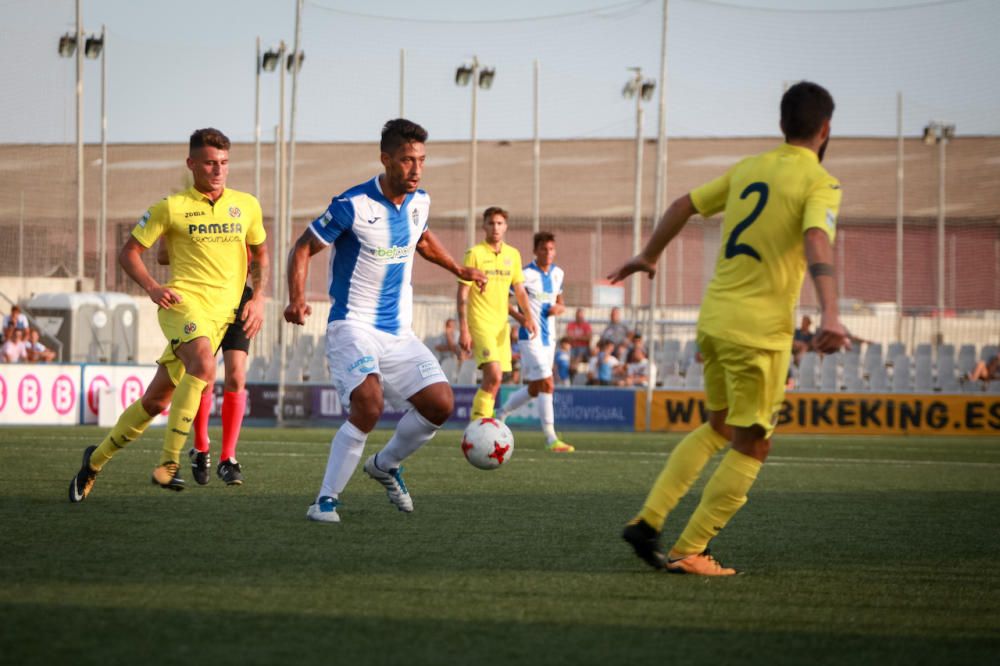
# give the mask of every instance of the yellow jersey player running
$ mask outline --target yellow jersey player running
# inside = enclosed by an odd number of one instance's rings
[[[471,350],[477,366],[482,372],[482,383],[473,400],[471,420],[493,416],[496,396],[500,386],[503,372],[512,371],[508,309],[509,295],[512,289],[525,318],[523,327],[532,339],[538,333],[532,316],[527,294],[523,285],[524,280],[520,253],[514,248],[504,243],[503,239],[508,227],[508,212],[498,207],[489,207],[484,211],[483,222],[486,239],[465,252],[464,266],[481,270],[488,278],[483,290],[470,290],[471,283],[460,280],[457,292],[457,305],[460,327],[460,346],[467,352]]]
[[[159,307],[158,320],[168,343],[154,377],[143,396],[127,408],[101,444],[84,450],[82,466],[69,486],[70,502],[81,502],[90,494],[99,471],[126,445],[140,436],[155,416],[170,407],[160,464],[153,469],[152,483],[177,492],[185,487],[179,472],[179,460],[204,391],[210,390],[215,378],[215,353],[228,326],[235,321],[247,275],[249,246],[253,295],[239,314],[244,331],[250,339],[261,329],[265,281],[269,264],[260,205],[254,196],[226,188],[229,165],[230,139],[214,128],[195,130],[190,139],[187,166],[193,174],[194,186],[154,204],[139,221],[121,251],[118,260],[127,274],[141,286]],[[171,279],[165,286],[158,283],[147,271],[140,255],[165,236],[171,251]]]
[[[720,248],[715,271],[701,306],[697,336],[704,362],[705,390],[709,421],[687,435],[674,449],[639,513],[625,528],[623,536],[639,557],[655,568],[675,573],[720,576],[737,574],[734,568],[724,567],[708,553],[708,543],[747,501],[747,496],[770,449],[772,435],[782,403],[794,328],[794,312],[807,264],[823,310],[821,326],[814,339],[819,352],[835,352],[847,344],[847,333],[840,321],[832,249],[841,194],[840,184],[820,165],[829,140],[834,101],[827,91],[813,82],[801,82],[788,89],[781,101],[781,126],[786,142],[774,150],[744,159],[721,176],[671,203],[642,252],[608,276],[615,283],[640,270],[653,276],[659,254],[696,212],[707,218],[724,210]],[[705,486],[700,503],[668,555],[661,551],[658,537],[667,516],[698,477],[708,460],[728,445],[732,445]]]

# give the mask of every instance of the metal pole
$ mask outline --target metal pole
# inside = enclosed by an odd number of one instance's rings
[[[938,281],[937,307],[938,311],[937,320],[937,334],[940,338],[942,331],[942,322],[945,300],[945,209],[946,205],[945,196],[945,182],[946,148],[948,140],[943,127],[938,129],[939,165],[937,239],[938,237],[938,259],[937,263]]]
[[[475,243],[476,196],[477,174],[477,94],[479,75],[479,63],[478,58],[474,56],[472,63],[472,74],[471,83],[472,93],[471,116],[470,149],[470,175],[469,198],[469,208],[466,227],[467,247],[472,247]]]
[[[101,56],[101,203],[98,239],[99,287],[99,292],[105,292],[107,288],[107,174],[108,170],[107,145],[107,56],[108,46],[105,27],[102,23],[101,36],[102,45]]]
[[[904,168],[904,147],[902,129],[902,93],[897,91],[897,160],[896,183],[897,188],[896,207],[896,302],[897,320],[896,341],[900,340],[902,335],[903,305],[903,286],[904,282],[903,263],[903,236]]]
[[[401,48],[400,50],[399,93],[399,118],[405,118],[404,106],[405,92],[405,74],[406,64],[405,49]]]
[[[286,147],[284,138],[285,108],[285,58],[286,46],[283,40],[279,46],[279,107],[277,176],[279,188],[277,193],[278,203],[278,215],[276,221],[277,232],[275,241],[276,253],[276,269],[279,276],[284,276],[284,233],[287,199],[285,163]],[[281,386],[284,363],[279,361],[279,384],[276,421],[278,426],[283,425],[283,393]],[[279,319],[275,342],[277,343],[279,357],[283,362],[284,332],[284,327]],[[284,303],[284,297],[285,289],[284,280],[277,280],[276,285],[279,296],[279,303]]]
[[[77,291],[83,291],[84,267],[84,166],[83,129],[83,60],[85,46],[84,42],[81,12],[81,0],[76,0],[76,122],[77,220],[78,241],[77,246]]]
[[[642,140],[643,116],[641,87],[642,87],[641,69],[636,68],[636,121],[635,168],[632,251],[633,256],[639,255],[641,240],[641,195],[643,156],[643,144]],[[632,276],[631,289],[631,305],[634,310],[639,307],[641,299],[641,276],[637,274]],[[633,317],[633,322],[637,318]]]
[[[536,234],[540,228],[540,138],[539,128],[540,126],[539,101],[540,66],[539,59],[534,59],[533,98],[533,137],[533,217],[532,230]]]
[[[24,225],[24,190],[22,189],[20,193],[19,219],[18,256],[18,275],[23,281],[24,275],[24,240],[25,236]],[[21,288],[23,289],[23,283]]]
[[[254,195],[259,198],[261,195],[260,191],[261,185],[261,136],[260,113],[260,92],[262,61],[261,58],[261,38],[257,35],[256,42],[255,91],[254,124],[255,156],[254,171]]]
[[[660,215],[664,212],[667,186],[666,95],[667,69],[667,54],[668,0],[663,0],[662,17],[660,74],[659,78],[657,152],[655,171],[654,206],[652,225],[654,230]],[[657,340],[654,330],[656,325],[657,285],[659,285],[663,301],[666,301],[666,252],[660,259],[659,275],[656,281],[650,285],[648,345],[649,378],[646,394],[646,412],[645,431],[651,431],[651,412],[658,369],[655,361]]]
[[[296,0],[295,38],[292,59],[292,84],[290,110],[289,141],[289,153],[287,167],[287,190],[286,194],[287,200],[285,214],[285,224],[283,236],[283,250],[287,249],[290,238],[293,213],[294,172],[295,160],[295,131],[297,112],[297,83],[300,66],[301,44],[301,16],[303,0]]]

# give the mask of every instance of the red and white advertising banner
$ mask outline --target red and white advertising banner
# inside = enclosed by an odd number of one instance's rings
[[[81,373],[78,365],[18,364],[2,364],[0,368],[0,425],[76,425],[80,419],[80,391]]]
[[[112,411],[115,419],[127,407],[142,396],[155,375],[158,365],[91,365],[83,365],[83,406],[82,415],[84,424],[98,424],[102,391],[113,400]],[[166,423],[166,411],[153,420],[152,425],[161,425]]]

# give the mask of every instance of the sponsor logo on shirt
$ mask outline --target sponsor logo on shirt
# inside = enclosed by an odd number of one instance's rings
[[[203,224],[188,224],[188,231],[189,235],[200,234],[239,234],[243,232],[241,223],[215,223]]]
[[[373,356],[369,355],[366,355],[353,362],[349,368],[350,371],[357,371],[365,374],[373,372],[375,369],[375,360]]]
[[[405,260],[411,256],[411,249],[407,246],[393,246],[388,248],[374,247],[371,250],[371,255],[377,259],[385,261],[392,261]]]
[[[184,217],[187,218],[198,216],[203,216],[207,214],[203,211],[189,211],[185,213]]]
[[[151,211],[147,211],[138,221],[137,223],[140,228],[144,228],[149,219],[151,215]]]
[[[834,230],[836,225],[836,217],[833,210],[827,208],[826,215],[826,223],[830,230]]]

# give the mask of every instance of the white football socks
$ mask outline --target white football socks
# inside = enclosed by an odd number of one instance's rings
[[[504,419],[521,406],[529,402],[532,398],[528,391],[527,387],[523,387],[510,395],[501,408],[499,416]]]
[[[367,435],[347,420],[340,428],[332,440],[326,470],[321,488],[318,497],[330,496],[337,497],[343,491],[355,470],[361,458]]]
[[[553,393],[540,392],[537,397],[539,408],[539,416],[541,424],[541,429],[547,440],[547,444],[551,444],[559,439],[554,428],[554,414]]]
[[[432,439],[440,427],[427,420],[415,409],[411,408],[400,420],[392,437],[382,450],[378,452],[377,457],[378,468],[384,471],[398,468],[401,462],[415,452],[423,445]]]

